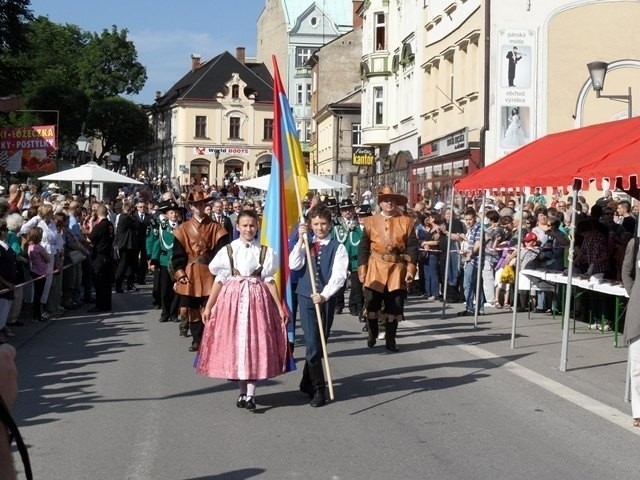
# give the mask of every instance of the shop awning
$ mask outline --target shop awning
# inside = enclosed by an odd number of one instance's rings
[[[589,181],[609,179],[611,188],[615,187],[637,194],[637,179],[640,168],[640,116],[635,118],[594,125],[548,135],[524,146],[492,164],[479,170],[456,182],[455,189],[461,193],[472,194],[487,190],[498,192],[503,191],[520,191],[526,187],[533,188],[556,188],[565,190],[577,180],[582,181],[582,188],[587,190]]]

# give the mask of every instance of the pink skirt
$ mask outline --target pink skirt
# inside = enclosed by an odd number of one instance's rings
[[[286,372],[288,347],[286,327],[282,322],[273,298],[266,285],[260,278],[235,276],[227,280],[219,293],[218,299],[205,326],[203,336],[195,365],[197,373],[208,377],[237,380],[260,380],[274,377]]]

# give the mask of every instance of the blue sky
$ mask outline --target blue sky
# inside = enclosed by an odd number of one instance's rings
[[[156,89],[165,92],[191,68],[191,53],[199,53],[204,61],[226,50],[234,54],[236,47],[245,46],[247,57],[256,57],[256,23],[266,0],[55,0],[31,0],[30,8],[36,16],[46,16],[53,22],[63,24],[67,23],[77,25],[84,30],[99,32],[114,25],[128,30],[128,37],[136,46],[139,61],[147,68],[147,82],[140,94],[127,98],[140,103],[153,104]]]

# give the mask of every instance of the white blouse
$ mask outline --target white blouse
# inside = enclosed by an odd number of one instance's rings
[[[238,271],[241,276],[251,276],[260,265],[259,261],[261,249],[261,244],[257,241],[247,242],[241,239],[236,239],[230,243],[233,253],[233,258],[234,268]],[[225,245],[216,255],[209,265],[209,269],[212,274],[216,276],[216,281],[223,284],[227,279],[233,275],[226,246]],[[271,247],[267,249],[260,277],[266,282],[271,282],[278,266],[277,255]]]

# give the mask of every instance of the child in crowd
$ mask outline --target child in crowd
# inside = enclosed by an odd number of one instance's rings
[[[43,231],[41,227],[33,227],[28,233],[26,240],[27,250],[30,262],[30,270],[31,276],[34,280],[33,319],[34,323],[45,321],[48,319],[42,316],[42,309],[41,300],[46,280],[48,263],[50,262],[50,256],[45,249],[40,243],[42,241]]]
[[[196,372],[207,377],[238,380],[240,393],[235,406],[252,411],[256,409],[255,393],[257,381],[274,377],[287,372],[288,348],[286,324],[287,320],[286,312],[280,303],[278,291],[273,278],[278,264],[275,252],[270,248],[263,246],[255,239],[259,223],[256,211],[244,210],[238,214],[237,227],[241,236],[219,251],[209,265],[209,270],[216,277],[202,315],[205,324],[203,336],[196,362]]]
[[[300,314],[300,318],[306,345],[306,358],[300,390],[311,397],[310,406],[319,407],[326,403],[325,386],[325,377],[322,364],[323,355],[315,304],[320,307],[325,338],[328,339],[334,317],[336,301],[334,296],[346,282],[349,260],[346,248],[339,242],[331,237],[332,211],[321,203],[309,209],[307,216],[309,226],[302,224],[299,228],[299,239],[289,255],[289,265],[291,270],[300,270],[302,275],[296,289]],[[307,263],[307,254],[303,239],[310,227],[314,239],[310,242],[312,258],[315,264],[312,272]],[[315,283],[315,294],[311,283]]]

